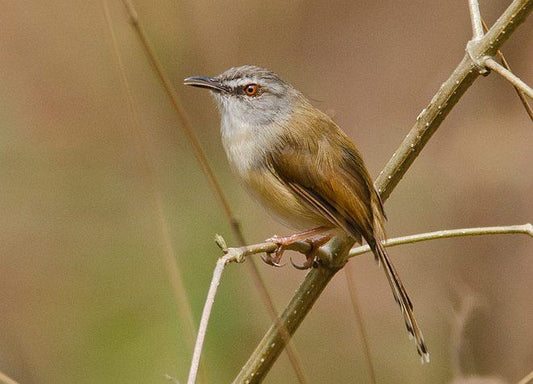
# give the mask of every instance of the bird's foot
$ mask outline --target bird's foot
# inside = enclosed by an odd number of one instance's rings
[[[291,263],[295,268],[300,270],[304,270],[308,269],[312,267],[316,268],[319,266],[320,260],[317,254],[320,247],[325,244],[331,239],[332,235],[320,235],[322,236],[312,238],[305,240],[311,247],[310,251],[306,255],[306,261],[302,264],[297,264],[293,262],[292,258],[290,259]]]
[[[281,267],[285,265],[280,263],[286,246],[290,244],[283,241],[285,238],[276,235],[266,240],[268,242],[275,242],[278,246],[275,252],[271,252],[264,254],[266,255],[261,255],[262,260],[267,264],[276,267]]]
[[[301,265],[295,264],[291,259],[291,263],[295,268],[302,269],[310,269],[314,264],[315,258],[318,248],[326,243],[331,239],[331,235],[324,235],[316,236],[328,228],[318,227],[307,231],[288,236],[280,236],[276,235],[266,240],[276,243],[278,247],[275,252],[268,253],[264,256],[261,256],[264,262],[275,267],[281,267],[286,264],[281,264],[281,259],[288,246],[298,241],[304,240],[311,245],[311,249],[307,254],[305,263]]]

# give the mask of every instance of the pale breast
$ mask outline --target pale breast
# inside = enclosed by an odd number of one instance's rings
[[[297,229],[305,229],[330,224],[324,218],[313,211],[298,198],[286,185],[281,182],[267,165],[268,152],[279,145],[279,138],[282,134],[280,125],[275,124],[264,126],[252,126],[239,118],[238,121],[226,113],[222,120],[221,132],[223,145],[227,155],[230,165],[237,174],[250,194],[271,214],[290,227]]]
[[[247,177],[243,178],[244,184],[253,197],[272,215],[287,226],[297,229],[302,230],[320,226],[330,226],[330,223],[321,216],[317,214],[306,205],[282,182],[267,168],[249,170]]]

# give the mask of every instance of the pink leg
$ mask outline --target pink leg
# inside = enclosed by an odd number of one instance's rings
[[[287,236],[278,236],[276,235],[266,240],[274,242],[278,244],[278,248],[275,252],[273,257],[270,253],[266,257],[262,257],[263,261],[270,265],[278,267],[284,266],[280,262],[283,254],[287,246],[295,242],[306,240],[312,245],[312,248],[314,248],[314,242],[311,238],[312,238],[332,228],[322,226],[308,230],[291,235]],[[332,236],[324,236],[319,239],[319,242],[323,237],[328,237],[328,239],[319,245],[317,248],[322,245],[329,240]],[[307,266],[308,261],[305,262],[303,266]],[[312,249],[311,253],[315,253],[317,252]],[[313,257],[314,260],[314,254]]]

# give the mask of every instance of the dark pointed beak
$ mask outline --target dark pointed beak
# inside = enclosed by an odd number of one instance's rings
[[[214,78],[199,76],[192,76],[184,79],[184,85],[187,85],[196,87],[205,88],[213,91],[224,92],[228,92],[228,90],[222,85],[218,79]]]

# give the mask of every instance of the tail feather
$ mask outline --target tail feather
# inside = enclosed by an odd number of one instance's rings
[[[404,287],[394,266],[390,260],[383,245],[380,241],[376,241],[375,243],[370,245],[377,260],[382,264],[388,281],[391,287],[395,300],[400,306],[404,319],[407,330],[411,339],[414,339],[417,350],[421,358],[421,363],[429,362],[429,355],[422,332],[419,327],[413,312],[413,305]]]

